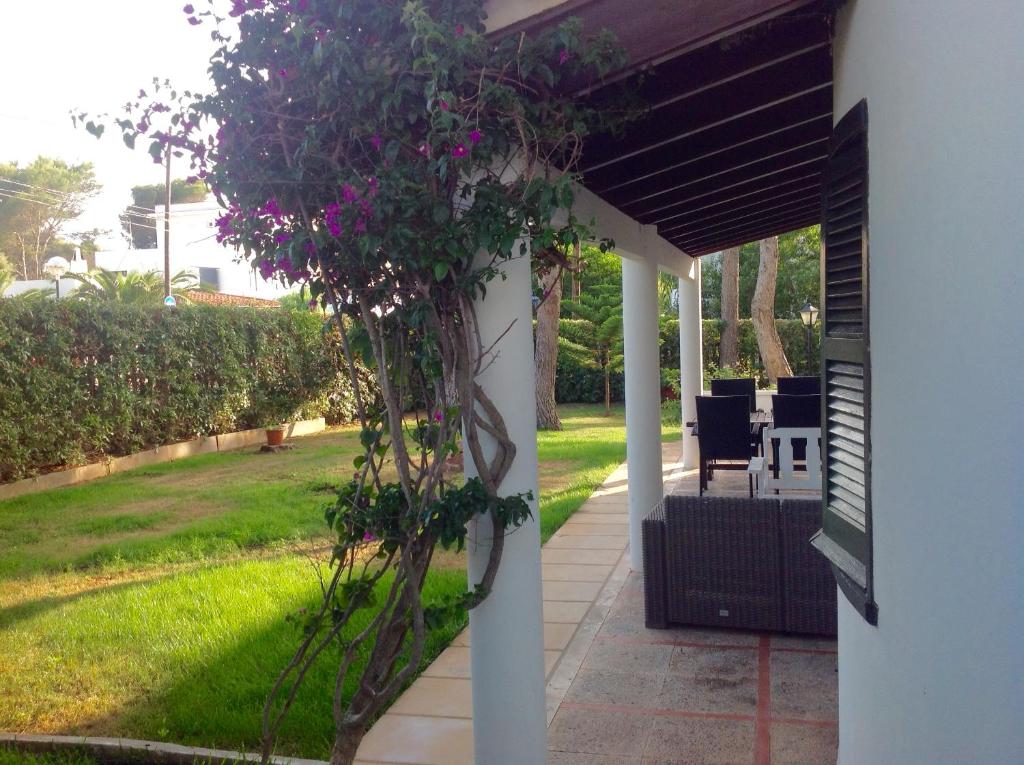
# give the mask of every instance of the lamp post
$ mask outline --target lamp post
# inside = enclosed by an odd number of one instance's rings
[[[60,280],[63,276],[70,268],[69,262],[64,258],[60,256],[53,256],[46,261],[43,268],[44,272],[55,281],[56,293],[56,299],[60,300]]]
[[[811,373],[812,338],[814,325],[817,321],[819,312],[807,299],[799,311],[802,322],[805,328],[806,340],[806,356],[807,374]]]

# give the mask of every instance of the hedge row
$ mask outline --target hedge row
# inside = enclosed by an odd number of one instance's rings
[[[202,436],[268,425],[268,401],[298,417],[324,416],[333,422],[351,418],[354,409],[348,379],[338,371],[333,335],[321,332],[321,321],[315,314],[200,305],[180,307],[172,311],[105,303],[0,300],[0,431],[0,481],[9,481],[61,466],[77,465]]]
[[[603,372],[598,368],[584,365],[567,353],[560,353],[557,364],[556,399],[559,403],[594,403],[603,401]],[[755,376],[760,387],[767,387],[768,380],[759,352],[752,321],[743,318],[739,323],[738,340],[739,363],[733,371],[738,376]],[[786,354],[795,375],[808,372],[805,329],[799,320],[778,319],[775,323]],[[716,319],[704,319],[703,324],[703,345],[704,377],[706,381],[720,374],[720,337],[723,321]],[[662,319],[660,327],[660,353],[662,370],[678,370],[680,365],[678,319]],[[559,337],[591,349],[596,346],[590,322],[573,319],[561,319]],[[622,402],[624,382],[623,373],[612,373],[612,400]],[[812,342],[811,374],[818,374],[818,345],[820,341],[820,327],[816,327]]]

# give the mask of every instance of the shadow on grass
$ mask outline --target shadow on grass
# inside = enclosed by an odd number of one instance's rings
[[[88,729],[100,735],[119,735],[191,745],[247,751],[259,751],[263,705],[281,669],[288,663],[301,639],[300,621],[279,615],[267,623],[236,631],[238,639],[191,665],[182,665],[174,681],[126,703],[112,715],[88,722]],[[323,653],[307,676],[279,733],[277,754],[327,759],[333,737],[332,698],[341,649],[336,645]],[[421,668],[425,668],[451,641],[465,625],[465,618],[456,618],[429,632]],[[432,571],[424,591],[426,601],[437,600],[444,594],[460,591],[465,585],[465,573],[453,571]],[[311,575],[309,596],[287,601],[287,614],[318,606],[315,581]],[[368,613],[345,632],[354,635],[369,619]],[[345,687],[347,696],[354,691],[355,681],[351,675]],[[366,652],[370,650],[373,641],[367,641]]]

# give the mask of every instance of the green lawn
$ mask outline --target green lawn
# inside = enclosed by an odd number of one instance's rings
[[[0,746],[0,765],[96,765],[95,759],[81,752],[71,751],[55,753],[36,754],[24,752]]]
[[[301,440],[295,452],[269,456],[246,451],[202,456],[115,476],[77,487],[0,502],[0,730],[128,736],[217,747],[252,749],[257,745],[259,716],[268,688],[298,642],[298,628],[285,617],[316,602],[318,587],[312,560],[303,554],[324,542],[321,507],[329,497],[326,486],[350,469],[356,434],[350,429]],[[626,455],[622,408],[606,419],[599,406],[562,407],[565,431],[539,434],[542,531],[546,539]],[[335,662],[326,656],[310,677],[281,738],[281,752],[314,757],[327,756],[330,733],[330,687]],[[440,555],[425,588],[430,599],[466,586],[462,556]],[[430,632],[428,660],[441,650],[465,623],[458,617]]]

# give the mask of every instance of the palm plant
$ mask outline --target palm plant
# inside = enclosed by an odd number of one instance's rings
[[[596,362],[603,369],[604,379],[605,416],[610,416],[611,393],[610,389],[611,373],[615,371],[621,371],[623,367],[622,316],[622,298],[621,289],[616,285],[595,285],[579,296],[579,302],[563,301],[562,309],[570,316],[586,320],[592,325],[595,346],[592,351],[596,356]]]
[[[132,271],[125,273],[103,269],[99,269],[88,274],[68,274],[69,278],[79,281],[81,285],[75,293],[76,298],[87,300],[112,301],[135,305],[160,305],[164,298],[164,285],[163,274],[156,270],[145,272]],[[171,277],[171,293],[179,302],[190,302],[184,292],[198,287],[196,278],[186,271],[181,271]]]

